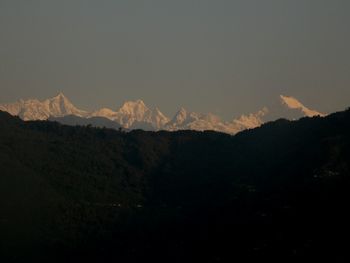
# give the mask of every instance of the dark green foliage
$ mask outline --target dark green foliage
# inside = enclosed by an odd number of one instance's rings
[[[243,132],[235,136],[213,132],[180,131],[176,132],[146,132],[139,130],[127,132],[91,127],[71,127],[46,121],[38,122],[24,122],[0,111],[0,256],[7,262],[99,262],[114,261],[131,262],[142,260],[157,262],[196,262],[200,261],[221,262],[269,260],[279,262],[313,262],[318,261],[347,262],[346,243],[341,241],[349,235],[347,210],[350,191],[350,110],[324,117],[304,118],[298,121],[280,120],[265,124],[260,128]]]

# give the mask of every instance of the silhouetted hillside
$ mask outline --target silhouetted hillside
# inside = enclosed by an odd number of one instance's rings
[[[324,117],[304,118],[298,121],[279,120],[232,136],[223,133],[186,131],[172,132],[147,132],[139,130],[126,132],[102,128],[66,126],[49,121],[25,122],[0,111],[0,254],[6,262],[110,262],[240,262],[267,260],[271,262],[347,262],[347,243],[343,241],[349,236],[347,208],[350,192],[350,109]]]
[[[57,122],[65,125],[78,126],[87,126],[89,125],[93,127],[103,128],[118,129],[122,128],[122,126],[117,123],[106,118],[100,117],[96,117],[84,118],[73,115],[66,115],[68,116],[60,117],[51,117],[50,116],[49,121]]]

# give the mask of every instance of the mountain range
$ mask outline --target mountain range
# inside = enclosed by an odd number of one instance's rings
[[[14,103],[0,104],[0,110],[5,111],[26,121],[41,120],[52,120],[69,125],[90,125],[98,127],[133,129],[140,129],[153,131],[162,130],[174,131],[179,130],[195,130],[199,131],[210,130],[231,134],[235,134],[243,130],[255,128],[261,126],[265,121],[265,117],[269,113],[269,109],[265,107],[257,112],[243,115],[230,121],[225,121],[215,114],[210,113],[206,114],[190,112],[183,108],[178,111],[173,118],[169,118],[157,108],[149,108],[142,100],[130,101],[126,101],[120,108],[115,111],[108,108],[104,108],[91,112],[79,109],[62,93],[52,98],[41,101],[37,99],[20,100]],[[290,111],[293,111],[297,117],[308,116],[325,116],[325,114],[310,109],[305,106],[295,98],[280,95],[281,104]]]

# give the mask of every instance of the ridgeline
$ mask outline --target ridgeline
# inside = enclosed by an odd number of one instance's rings
[[[112,129],[62,125],[56,122],[44,121],[25,122],[4,112],[0,113],[0,262],[148,262],[254,262],[262,260],[273,262],[345,262],[349,260],[347,243],[342,241],[350,235],[349,227],[348,202],[350,195],[350,109],[323,117],[303,118],[297,121],[278,120],[233,136],[215,132],[178,131],[174,132],[117,131]]]

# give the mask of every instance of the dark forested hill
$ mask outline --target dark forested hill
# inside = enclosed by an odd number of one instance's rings
[[[324,117],[304,118],[298,121],[280,120],[266,124],[259,128],[242,132],[235,136],[213,132],[180,131],[176,132],[147,132],[139,130],[126,132],[101,128],[65,126],[54,122],[25,122],[0,111],[0,257],[6,262],[133,262],[141,260],[147,262],[247,262],[267,259],[271,262],[349,262],[348,252],[349,223],[348,208],[350,193],[350,109]]]
[[[117,123],[117,122],[109,120],[109,119],[101,117],[95,117],[85,118],[73,115],[67,115],[63,117],[51,117],[50,116],[49,121],[57,122],[65,125],[78,126],[87,126],[98,127],[102,128],[103,127],[112,129],[116,129],[118,130],[122,128],[122,126]]]

